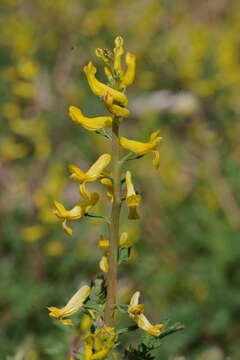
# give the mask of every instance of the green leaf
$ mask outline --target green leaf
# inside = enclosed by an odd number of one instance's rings
[[[172,325],[168,325],[168,322],[167,322],[164,329],[162,330],[160,335],[157,337],[151,335],[145,332],[146,333],[142,334],[142,344],[144,344],[149,350],[149,351],[159,347],[161,344],[163,338],[176,332],[184,329],[184,327],[182,324],[178,323]]]
[[[129,332],[134,331],[138,329],[139,329],[137,325],[132,325],[126,328],[119,329],[117,332],[118,335],[121,335]]]
[[[127,262],[129,258],[131,250],[131,248],[121,248],[123,249],[119,249],[119,254],[118,263],[121,264],[123,262]]]
[[[91,291],[90,300],[93,304],[99,304],[103,305],[105,303],[106,299],[106,291],[105,280],[102,278],[100,277],[96,279],[93,286],[92,287]]]
[[[106,221],[108,223],[109,223],[109,219],[108,219],[104,216],[91,213],[85,213],[85,216],[88,217],[92,218],[99,219]]]
[[[118,310],[122,313],[127,313],[128,311],[128,305],[124,304],[117,304],[116,303],[115,308]]]

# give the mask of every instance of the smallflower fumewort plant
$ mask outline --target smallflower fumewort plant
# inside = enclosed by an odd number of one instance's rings
[[[83,217],[98,218],[106,221],[107,236],[100,234],[98,245],[103,253],[98,265],[104,276],[96,279],[92,286],[86,284],[79,288],[63,307],[48,306],[49,316],[67,326],[74,326],[81,327],[80,320],[72,320],[71,317],[76,314],[87,324],[83,338],[78,339],[78,348],[70,351],[69,358],[90,360],[99,359],[153,359],[152,351],[161,345],[162,338],[183,328],[180,324],[171,324],[167,321],[160,320],[157,324],[150,322],[146,316],[144,304],[139,303],[140,291],[133,293],[128,304],[119,304],[118,299],[117,270],[120,263],[128,260],[133,243],[127,232],[119,233],[121,207],[126,206],[129,220],[135,220],[139,218],[139,208],[143,199],[136,191],[133,183],[134,177],[128,168],[129,160],[139,160],[144,156],[150,155],[153,165],[157,171],[160,161],[159,146],[161,139],[159,129],[153,131],[146,142],[137,141],[120,135],[120,128],[131,114],[128,108],[127,88],[134,82],[136,66],[136,56],[128,51],[125,55],[125,65],[122,64],[124,54],[123,39],[119,35],[115,40],[115,46],[113,50],[96,48],[96,55],[103,62],[106,79],[106,84],[98,80],[96,67],[91,60],[83,69],[88,83],[91,90],[105,106],[108,114],[90,118],[84,115],[86,111],[75,106],[70,106],[69,115],[73,122],[90,132],[94,132],[105,138],[110,144],[110,153],[101,154],[87,170],[83,170],[73,164],[69,165],[70,178],[79,184],[81,200],[71,209],[66,209],[64,205],[56,200],[54,204],[54,213],[62,222],[63,229],[68,236],[73,236],[73,231],[69,223]],[[100,194],[88,191],[88,183],[101,182],[111,207],[111,212],[109,217],[92,213],[94,206],[100,201]],[[136,349],[130,344],[124,350],[120,343],[126,343],[128,333],[139,329],[142,333],[141,339]],[[118,327],[118,311],[128,318],[129,324],[127,328]],[[128,150],[122,157],[121,152]]]

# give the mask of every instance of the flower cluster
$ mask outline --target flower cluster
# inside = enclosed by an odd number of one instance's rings
[[[95,53],[104,63],[104,71],[107,78],[107,84],[103,83],[96,78],[97,69],[91,61],[83,69],[92,92],[102,100],[109,114],[90,118],[82,114],[82,110],[75,106],[70,106],[69,113],[72,120],[86,130],[100,134],[112,142],[111,155],[107,153],[101,155],[90,167],[86,172],[75,165],[69,165],[70,178],[79,183],[79,190],[82,199],[68,211],[62,203],[54,201],[55,208],[54,213],[62,222],[62,226],[67,235],[72,236],[73,232],[67,223],[71,220],[77,220],[85,216],[104,218],[109,228],[109,236],[100,235],[98,246],[103,252],[99,265],[101,270],[107,275],[107,295],[96,298],[95,290],[86,285],[82,286],[62,308],[48,306],[49,316],[58,320],[65,325],[74,325],[69,317],[77,313],[88,314],[92,319],[92,326],[84,338],[84,356],[86,360],[102,359],[106,357],[112,349],[116,346],[119,332],[116,328],[114,313],[118,305],[116,301],[116,268],[123,258],[125,262],[129,257],[133,243],[127,232],[119,233],[119,222],[121,207],[124,202],[129,211],[127,219],[134,220],[139,218],[138,208],[142,200],[141,195],[136,192],[130,171],[121,169],[126,165],[128,160],[138,159],[150,153],[154,153],[153,165],[158,169],[160,158],[158,147],[161,138],[159,130],[152,133],[148,142],[135,141],[119,135],[119,128],[122,121],[131,115],[127,107],[128,101],[126,94],[126,88],[131,85],[135,77],[136,60],[134,55],[128,52],[125,57],[126,67],[122,66],[122,56],[124,55],[123,40],[119,35],[115,40],[115,47],[112,51],[98,48]],[[159,337],[164,324],[152,325],[143,314],[144,305],[138,305],[139,291],[133,295],[129,305],[125,305],[125,311],[140,329],[155,337]],[[108,221],[106,216],[90,213],[101,197],[97,192],[89,192],[88,183],[101,182],[107,191],[107,195],[112,207],[111,216]],[[120,148],[128,150],[127,154],[121,158],[119,156]],[[111,164],[113,168],[107,168]]]

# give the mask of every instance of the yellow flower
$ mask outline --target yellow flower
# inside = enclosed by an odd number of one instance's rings
[[[91,360],[91,357],[93,353],[94,336],[93,334],[87,334],[84,338],[84,350],[85,360]]]
[[[58,218],[63,219],[63,221],[62,226],[65,232],[71,237],[73,233],[71,228],[67,225],[67,220],[76,220],[80,218],[86,214],[98,201],[100,196],[96,193],[90,193],[86,190],[85,186],[82,187],[80,187],[80,192],[83,197],[83,199],[79,204],[75,206],[70,210],[66,210],[64,206],[60,203],[56,201],[54,201],[55,208],[54,213]]]
[[[73,165],[69,165],[69,169],[72,174],[71,174],[70,178],[77,181],[81,183],[93,182],[99,179],[99,178],[110,162],[112,157],[108,154],[102,154],[97,160],[89,169],[86,173],[85,173],[79,168]]]
[[[131,52],[127,52],[125,60],[127,65],[127,69],[125,73],[121,82],[121,88],[125,88],[129,86],[133,83],[135,78],[136,64],[136,59],[135,55],[130,53]]]
[[[107,272],[109,271],[108,259],[109,251],[109,241],[110,240],[106,239],[102,234],[99,239],[99,241],[98,245],[104,252],[104,253],[99,263],[99,266],[102,271],[106,273]],[[133,246],[133,241],[130,240],[127,233],[125,232],[124,232],[120,235],[119,242],[119,248],[128,248]]]
[[[127,149],[140,156],[153,152],[154,154],[153,165],[157,168],[159,167],[160,157],[159,151],[157,150],[156,150],[161,138],[159,135],[161,130],[157,130],[151,134],[148,142],[142,142],[131,140],[128,139],[124,137],[120,137],[119,140],[120,144],[123,148]]]
[[[124,52],[123,45],[123,39],[121,36],[117,36],[115,40],[114,57],[114,69],[122,78],[123,71],[122,69],[121,58]]]
[[[100,58],[105,64],[109,64],[111,62],[112,58],[112,53],[111,51],[107,49],[97,48],[95,51],[96,56]]]
[[[109,255],[103,255],[99,263],[99,266],[102,271],[106,273],[109,271],[108,256]]]
[[[65,232],[70,236],[72,236],[72,230],[71,228],[67,226],[67,220],[75,220],[81,218],[84,214],[83,209],[78,205],[74,206],[71,210],[66,210],[63,204],[59,203],[61,202],[54,201],[55,210],[53,212],[58,218],[63,219],[63,221],[62,226]]]
[[[90,118],[84,116],[79,108],[72,106],[70,106],[69,110],[69,114],[72,120],[77,123],[81,125],[84,128],[90,131],[97,131],[103,128],[108,128],[112,126],[112,117],[110,116],[102,116],[98,117]]]
[[[97,330],[95,334],[87,334],[84,338],[84,351],[85,359],[88,360],[95,360],[102,359],[106,358],[114,346],[116,342],[117,338],[114,328],[107,327],[103,327],[103,328]]]
[[[110,113],[111,113],[117,116],[118,117],[126,118],[130,115],[130,111],[127,109],[121,106],[117,105],[113,103],[113,98],[111,94],[107,92],[103,99],[104,102],[106,106]]]
[[[49,312],[50,310],[49,316],[57,319],[65,325],[72,325],[72,321],[69,319],[63,319],[70,316],[71,316],[77,312],[82,306],[90,294],[90,287],[86,285],[84,285],[75,293],[65,306],[61,308],[53,307],[54,306],[48,307]]]
[[[128,171],[126,173],[126,183],[127,191],[126,200],[126,204],[129,209],[129,212],[128,219],[132,219],[132,220],[140,218],[137,212],[137,207],[140,203],[141,199],[141,196],[136,194],[132,181],[131,173],[132,172]]]
[[[107,196],[110,201],[113,202],[113,187],[112,180],[108,178],[102,178],[100,181],[101,183],[107,187]]]
[[[133,241],[130,240],[127,232],[123,232],[120,236],[119,241],[119,248],[128,248],[132,246],[133,246]],[[110,240],[106,239],[102,234],[99,239],[99,244],[98,244],[101,249],[106,252],[109,251],[109,241]]]
[[[144,305],[137,302],[139,302],[140,292],[135,292],[130,301],[130,303],[128,309],[128,313],[129,315],[138,326],[140,328],[150,334],[154,336],[159,336],[161,332],[161,330],[164,326],[163,324],[159,324],[153,325],[151,324],[143,313],[144,309]]]
[[[128,100],[125,94],[106,85],[102,83],[95,78],[96,71],[97,71],[95,66],[90,61],[87,66],[84,67],[84,71],[86,74],[89,85],[92,91],[95,95],[103,97],[105,96],[107,92],[110,93],[114,100],[125,106],[127,105],[128,101]]]

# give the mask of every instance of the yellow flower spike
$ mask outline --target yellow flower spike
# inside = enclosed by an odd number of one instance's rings
[[[128,313],[129,315],[138,326],[140,328],[146,332],[154,336],[159,336],[161,332],[161,329],[165,326],[162,324],[152,325],[143,313],[144,309],[144,305],[137,302],[139,302],[140,292],[136,291],[138,292],[135,292],[130,301],[130,303],[128,307]]]
[[[84,67],[84,71],[87,77],[88,82],[90,87],[92,91],[95,95],[103,97],[105,96],[107,92],[111,94],[114,100],[125,106],[128,104],[128,100],[125,94],[106,85],[102,83],[95,78],[96,71],[97,71],[95,66],[93,65],[91,61],[90,61],[87,66]]]
[[[126,204],[129,209],[129,212],[128,219],[134,220],[139,218],[139,216],[137,212],[137,206],[140,204],[141,200],[141,196],[136,194],[132,181],[131,173],[132,172],[128,171],[126,173],[126,183],[127,191],[126,200]]]
[[[82,113],[80,109],[74,106],[70,106],[69,110],[69,114],[72,120],[80,125],[84,128],[89,131],[97,131],[102,129],[103,128],[110,128],[112,125],[112,117],[110,116],[103,116],[91,118],[85,117]]]
[[[129,52],[127,52],[125,62],[126,60],[127,68],[127,69],[125,73],[121,82],[121,88],[125,88],[129,86],[133,83],[135,79],[136,65],[136,59],[135,55]]]
[[[72,232],[73,233],[71,228],[67,226],[67,220],[75,220],[81,218],[84,214],[83,209],[78,205],[74,206],[71,210],[66,210],[63,204],[59,203],[61,202],[54,201],[55,210],[53,212],[58,218],[63,219],[63,221],[62,226],[65,232],[70,236],[72,236]]]
[[[100,181],[101,183],[107,187],[107,196],[110,201],[113,202],[113,185],[111,179],[107,178],[102,178]]]
[[[65,306],[61,308],[53,307],[48,307],[49,312],[50,310],[49,316],[53,318],[57,319],[65,325],[72,325],[72,321],[69,319],[63,319],[70,316],[71,316],[77,312],[82,306],[83,304],[89,296],[90,294],[90,287],[86,285],[84,285],[75,293]]]
[[[81,183],[93,182],[99,179],[99,178],[110,162],[111,160],[111,155],[107,154],[102,154],[97,160],[89,169],[85,174],[80,168],[79,168],[73,165],[69,165],[69,169],[71,173],[70,178],[77,181]]]
[[[123,73],[121,61],[121,58],[124,52],[123,45],[123,39],[121,36],[117,36],[115,40],[114,57],[114,69],[118,74],[119,72],[120,77],[122,77]]]
[[[110,93],[108,93],[104,96],[103,100],[109,112],[117,116],[118,117],[126,118],[129,117],[130,113],[130,112],[128,109],[115,104],[113,104],[113,98]]]
[[[120,145],[124,148],[131,151],[139,156],[147,154],[151,152],[155,153],[154,154],[153,165],[157,168],[159,167],[160,157],[158,149],[157,151],[157,146],[158,146],[161,139],[162,138],[158,135],[160,134],[160,130],[157,130],[151,134],[148,142],[142,142],[131,140],[128,139],[124,137],[120,137],[119,140]]]

